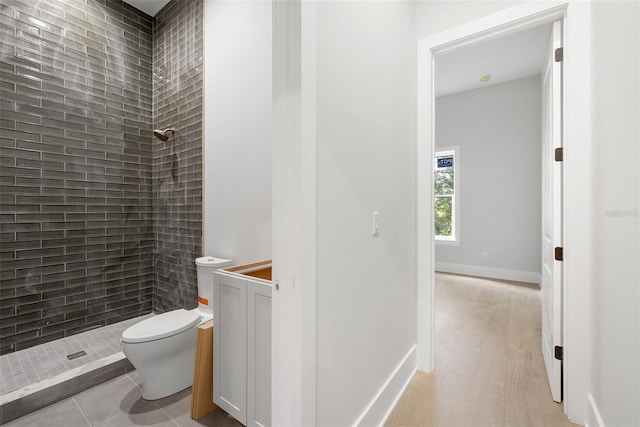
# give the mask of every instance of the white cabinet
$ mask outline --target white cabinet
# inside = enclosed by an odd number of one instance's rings
[[[242,423],[246,425],[246,373],[247,351],[247,314],[246,279],[217,272],[214,275],[214,332],[213,354],[214,402],[224,410]]]
[[[247,426],[271,426],[271,421],[271,298],[271,286],[266,286],[247,280],[247,405]]]
[[[246,426],[271,426],[271,281],[266,279],[264,273],[267,267],[270,279],[270,261],[216,271],[214,277],[214,320],[215,330],[213,347],[214,370],[214,402],[228,413]]]

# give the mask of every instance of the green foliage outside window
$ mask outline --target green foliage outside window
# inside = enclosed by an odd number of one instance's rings
[[[451,237],[453,232],[453,208],[454,186],[454,170],[453,166],[445,167],[438,167],[437,158],[453,157],[450,155],[445,156],[436,157],[434,179],[434,195],[435,193],[434,208],[435,232],[436,236],[444,236]]]
[[[436,197],[435,202],[435,229],[436,235],[441,236],[452,236],[452,201],[451,197]]]

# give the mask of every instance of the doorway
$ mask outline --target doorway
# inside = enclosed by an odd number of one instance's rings
[[[534,284],[540,284],[541,258],[542,145],[541,109],[542,93],[541,74],[544,66],[551,25],[545,24],[485,42],[474,44],[447,54],[437,55],[435,61],[436,125],[434,173],[435,213],[435,271]],[[439,285],[436,289],[436,306],[457,295],[456,290],[445,290]],[[484,281],[475,290],[484,294],[484,284],[509,294],[509,286],[495,286]],[[502,306],[497,305],[493,314],[490,308],[483,316],[497,315]],[[460,280],[449,281],[455,289]],[[497,333],[495,340],[504,339]]]
[[[590,54],[588,44],[590,32],[590,8],[577,2],[557,2],[553,6],[527,3],[433,36],[418,42],[418,142],[417,146],[418,168],[418,298],[418,356],[420,369],[430,371],[434,370],[434,248],[432,236],[433,222],[432,178],[430,174],[435,135],[434,130],[435,119],[434,66],[435,58],[440,54],[560,19],[570,23],[566,33],[566,49],[572,51],[572,56],[567,58],[567,82],[564,91],[567,113],[563,118],[566,150],[571,149],[576,162],[565,166],[565,204],[566,210],[565,251],[571,249],[571,262],[566,262],[563,274],[566,284],[563,297],[564,328],[566,340],[564,381],[565,411],[571,420],[584,422],[586,415],[585,399],[588,389],[588,364],[578,356],[588,351],[588,317],[589,307],[580,301],[577,291],[590,283],[588,273],[579,271],[579,264],[590,261],[589,219],[580,216],[589,211],[590,197],[574,197],[587,192],[590,175],[590,131],[579,125],[590,117],[589,76],[579,75],[590,69]]]
[[[479,364],[486,356],[491,360],[506,359],[496,366],[485,387],[503,377],[504,369],[527,358],[544,378],[545,365],[556,365],[548,356],[553,338],[561,346],[561,331],[550,326],[561,324],[561,307],[548,307],[555,301],[551,279],[554,263],[560,273],[561,263],[544,254],[548,247],[550,205],[561,205],[560,196],[550,204],[550,185],[561,181],[551,179],[553,168],[548,165],[551,158],[550,123],[561,119],[551,120],[547,103],[552,74],[548,72],[553,61],[553,51],[548,45],[556,27],[548,23],[468,46],[435,56],[436,109],[434,178],[435,208],[435,271],[458,274],[493,280],[468,280],[459,276],[435,275],[436,334],[436,369],[441,379],[443,366],[451,365],[443,355],[452,354],[450,347],[463,348],[466,355],[475,353]],[[536,390],[542,401],[550,399],[549,386],[538,382],[537,378],[520,375],[525,387]],[[554,400],[560,401],[560,370],[547,369]],[[498,400],[503,398],[504,388],[493,393]],[[518,289],[526,283],[535,285],[536,289]],[[476,341],[482,337],[477,347],[469,346],[467,341]],[[515,348],[528,348],[529,352],[511,351]],[[555,287],[560,292],[562,281],[556,280]],[[545,358],[540,354],[541,341]],[[560,137],[552,146],[562,143]],[[457,150],[446,149],[455,144]],[[555,234],[562,235],[559,226]],[[544,275],[541,281],[542,260]],[[560,91],[555,97],[560,102]]]

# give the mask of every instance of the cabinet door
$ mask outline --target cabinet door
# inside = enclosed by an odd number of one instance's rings
[[[247,388],[248,392],[247,403],[247,427],[271,426],[271,421],[271,293],[272,287],[267,284],[247,281],[247,343],[248,347],[247,358]]]
[[[227,275],[221,272],[216,272],[214,282],[214,321],[215,329],[213,349],[214,367],[214,402],[229,414],[246,426],[246,420],[247,381],[246,374],[247,352],[247,317],[246,309],[247,305],[246,280]]]

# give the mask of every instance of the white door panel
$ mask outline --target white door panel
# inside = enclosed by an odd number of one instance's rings
[[[554,258],[555,247],[562,247],[562,162],[555,160],[555,149],[562,147],[562,61],[555,61],[555,50],[561,47],[562,37],[562,22],[558,21],[553,23],[547,53],[547,57],[542,76],[542,151],[542,256],[541,279],[542,325],[542,351],[553,400],[560,402],[562,398],[562,361],[555,358],[555,347],[562,347],[562,262]]]

